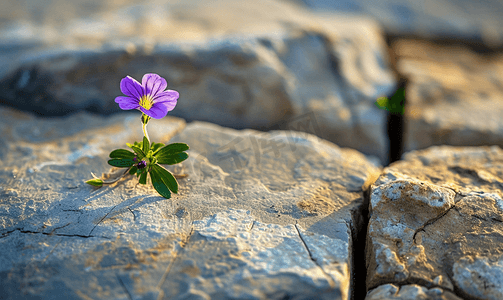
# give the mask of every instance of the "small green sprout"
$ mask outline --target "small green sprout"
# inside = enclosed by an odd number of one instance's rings
[[[384,109],[394,114],[399,114],[403,115],[404,113],[404,107],[405,93],[404,88],[399,88],[391,98],[391,99],[386,98],[388,97],[381,97],[377,99],[376,104],[380,109]]]

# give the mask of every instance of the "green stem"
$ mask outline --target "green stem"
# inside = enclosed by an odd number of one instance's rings
[[[108,181],[102,180],[103,184],[111,184],[116,182],[122,178],[126,175],[127,175],[127,174],[131,168],[130,166],[122,175],[110,181]]]
[[[142,114],[142,124],[143,132],[144,136],[149,140],[150,143],[150,139],[148,135],[147,128],[146,129],[147,124],[150,119],[150,117],[144,114]]]
[[[148,135],[148,133],[146,127],[147,124],[144,123],[143,126],[143,132],[145,137],[150,141],[150,139]]]

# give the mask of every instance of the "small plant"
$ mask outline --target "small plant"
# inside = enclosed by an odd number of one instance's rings
[[[403,115],[404,113],[404,107],[405,93],[404,88],[399,88],[391,98],[391,99],[386,98],[388,97],[382,97],[378,98],[375,104],[381,109],[385,109],[394,114],[399,114]]]
[[[86,183],[98,187],[115,182],[127,174],[136,175],[139,179],[139,184],[147,184],[147,174],[150,174],[152,184],[158,193],[167,199],[171,198],[171,192],[178,193],[178,184],[176,178],[161,165],[171,165],[179,163],[187,159],[188,155],[185,151],[189,149],[189,145],[182,143],[174,143],[167,145],[150,141],[146,127],[151,118],[160,119],[166,116],[169,111],[173,110],[179,97],[179,92],[172,90],[166,90],[167,84],[165,79],[156,74],[144,74],[141,84],[130,76],[121,79],[120,88],[124,96],[115,97],[115,101],[122,110],[139,109],[142,113],[141,120],[144,137],[142,141],[127,145],[132,151],[124,149],[117,149],[111,152],[108,164],[115,167],[127,168],[121,177],[115,180],[107,182],[93,175],[94,179],[86,181]]]

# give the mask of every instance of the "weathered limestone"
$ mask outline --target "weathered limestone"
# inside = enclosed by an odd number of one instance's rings
[[[41,9],[39,18],[26,17],[13,20],[0,31],[0,40],[5,41],[5,46],[0,48],[0,87],[3,91],[1,100],[20,109],[33,111],[43,115],[63,115],[73,111],[84,110],[101,113],[111,113],[120,110],[112,100],[120,94],[119,85],[120,79],[127,75],[140,79],[143,74],[153,72],[166,78],[170,87],[180,92],[180,101],[172,115],[191,121],[198,120],[235,128],[267,129],[271,128],[303,130],[337,143],[379,157],[384,163],[387,159],[386,114],[373,104],[377,97],[391,93],[396,84],[388,63],[386,46],[378,24],[366,18],[316,14],[288,3],[265,0],[253,1],[183,1],[179,0],[160,5],[151,0],[132,6],[128,4],[82,8],[84,17],[77,14],[73,20],[57,19],[53,14],[59,7]],[[318,127],[300,128],[285,128],[291,119],[302,117],[310,112]],[[21,2],[10,3],[12,11]]]
[[[472,299],[503,299],[503,263],[503,204],[501,189],[503,182],[503,151],[498,147],[455,147],[443,146],[407,153],[403,160],[388,166],[372,187],[370,203],[370,220],[368,228],[367,253],[367,289],[373,289],[385,283],[406,284],[416,284],[428,289],[439,288],[445,291],[454,291],[460,297]],[[382,293],[396,293],[396,288],[381,287],[369,294],[369,299],[378,299]],[[410,299],[405,297],[396,299]]]
[[[406,122],[404,134],[405,151],[425,148],[434,145],[474,146],[489,145],[498,145],[503,148],[503,122],[501,118],[503,111],[503,92],[501,88],[503,84],[503,56],[499,54],[478,54],[466,47],[458,46],[441,46],[430,42],[411,40],[398,40],[393,43],[392,47],[398,58],[397,67],[400,73],[409,79],[406,90],[406,97],[407,101],[405,114]]]
[[[179,180],[180,192],[168,200],[160,197],[150,185],[139,185],[135,178],[128,177],[111,186],[96,189],[84,183],[92,174],[117,173],[106,164],[108,152],[142,137],[139,114],[122,114],[107,118],[81,113],[63,118],[41,119],[6,108],[0,108],[0,179],[2,186],[0,197],[0,294],[8,299],[22,297],[65,299],[155,299],[215,298],[280,299],[286,298],[350,299],[353,237],[362,225],[363,190],[379,175],[379,169],[356,150],[340,148],[313,135],[280,131],[265,133],[249,130],[237,131],[198,121],[187,125],[180,119],[172,117],[149,122],[149,134],[153,140],[165,142],[177,133],[170,142],[183,141],[190,145],[189,159],[170,169],[175,173],[189,174]]]

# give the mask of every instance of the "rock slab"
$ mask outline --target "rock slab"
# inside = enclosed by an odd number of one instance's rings
[[[266,133],[249,130],[238,131],[203,122],[186,123],[181,119],[170,117],[149,122],[149,134],[154,141],[184,142],[190,145],[189,158],[180,165],[168,166],[173,173],[189,175],[179,179],[179,193],[168,200],[160,197],[150,185],[138,185],[136,178],[123,179],[113,185],[96,189],[84,183],[92,172],[112,178],[121,172],[105,164],[110,151],[142,137],[139,114],[123,114],[108,118],[82,113],[63,118],[41,119],[9,109],[0,108],[1,149],[0,234],[0,296],[6,299],[28,298],[79,299],[183,299],[234,298],[265,299],[302,298],[347,299],[351,297],[354,236],[362,225],[363,192],[378,175],[380,169],[355,150],[343,149],[309,134],[280,131]]]
[[[503,202],[501,192],[503,181],[503,151],[498,147],[455,147],[443,146],[407,153],[402,160],[387,167],[371,189],[370,212],[367,246],[367,289],[378,288],[381,292],[372,292],[370,299],[379,299],[376,295],[383,291],[382,284],[416,284],[428,289],[437,288],[446,291],[454,292],[462,298],[477,299],[503,299],[502,281],[503,233]]]

